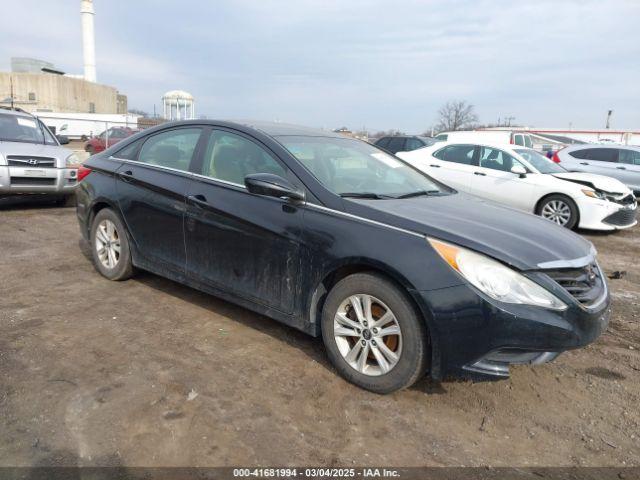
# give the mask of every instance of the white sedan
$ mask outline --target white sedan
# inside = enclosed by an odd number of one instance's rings
[[[537,214],[567,228],[577,227],[598,230],[613,230],[633,227],[636,223],[637,202],[634,195],[624,184],[613,178],[593,174],[568,172],[563,168],[532,149],[509,144],[441,143],[409,152],[398,152],[398,156],[439,181],[458,190]]]

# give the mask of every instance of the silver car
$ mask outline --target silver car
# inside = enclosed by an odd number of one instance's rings
[[[570,171],[594,173],[615,178],[619,180],[635,193],[636,197],[640,196],[640,147],[633,146],[590,144],[583,144],[565,147],[555,154],[553,160],[560,164]]]
[[[72,151],[61,146],[59,141],[37,117],[19,109],[0,107],[0,197],[12,196],[16,194],[53,194],[63,201],[69,201],[73,196],[74,190],[78,183],[78,168],[80,161]]]

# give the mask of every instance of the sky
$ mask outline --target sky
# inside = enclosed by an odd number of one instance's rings
[[[151,0],[94,0],[98,82],[113,86],[128,96],[129,108],[161,112],[161,94],[174,88],[189,91],[196,99],[196,114],[219,119],[238,118],[282,121],[316,127],[379,130],[395,129],[419,134],[437,123],[437,110],[448,100],[464,100],[474,105],[481,123],[494,123],[509,116],[518,125],[561,128],[604,128],[607,110],[613,109],[611,128],[640,129],[640,0],[577,1],[517,0],[451,0],[447,1],[381,0],[195,0],[187,1]],[[67,73],[82,73],[82,57],[79,0],[0,0],[4,19],[0,33],[0,70],[9,71],[11,56],[29,56],[49,61]]]

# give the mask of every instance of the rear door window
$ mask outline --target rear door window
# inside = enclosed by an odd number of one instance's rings
[[[473,165],[474,163],[474,159],[475,145],[450,145],[436,152],[435,156],[442,160],[460,164]]]
[[[608,162],[617,162],[618,150],[613,148],[594,148],[589,150],[588,157],[590,160]]]
[[[168,131],[154,135],[148,138],[143,145],[138,156],[138,161],[150,164],[184,171],[188,171],[190,163],[201,133],[201,128],[181,128]]]
[[[515,134],[517,135],[514,135],[514,143],[515,145],[524,146],[524,136],[519,134]]]

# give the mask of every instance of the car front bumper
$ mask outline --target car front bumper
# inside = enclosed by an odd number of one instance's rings
[[[429,325],[433,351],[432,377],[439,379],[449,376],[479,378],[503,378],[509,376],[509,364],[537,364],[552,360],[564,351],[583,347],[594,341],[607,327],[610,314],[610,300],[608,292],[596,308],[590,309],[567,297],[561,298],[569,307],[562,312],[526,305],[504,304],[487,298],[468,284],[432,291],[412,291],[414,298],[421,307]]]
[[[10,166],[0,166],[0,195],[29,194],[72,194],[78,183],[77,178],[77,169],[73,168],[30,168]]]
[[[601,230],[616,230],[630,228],[637,224],[637,203],[626,206],[610,201],[590,198],[586,197],[578,202],[578,206],[580,213],[579,227],[584,229]]]

